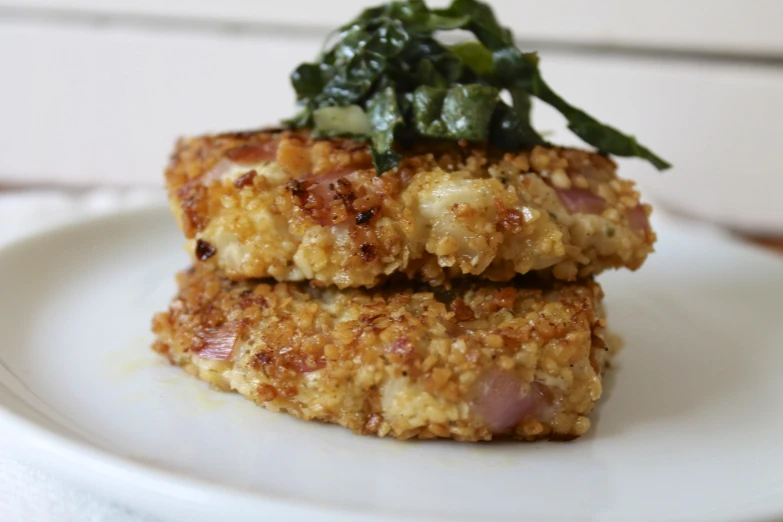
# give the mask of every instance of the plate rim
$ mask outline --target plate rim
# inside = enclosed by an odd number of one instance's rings
[[[48,418],[46,414],[38,411],[6,386],[1,379],[0,384],[10,393],[0,396],[0,436],[10,441],[11,445],[33,462],[50,471],[60,479],[67,476],[76,483],[87,485],[93,491],[104,488],[96,486],[96,481],[102,477],[129,486],[138,491],[180,502],[187,502],[204,506],[227,505],[240,502],[243,506],[279,510],[280,515],[288,516],[306,514],[322,517],[329,516],[337,520],[371,520],[381,522],[423,522],[468,521],[472,519],[424,515],[418,513],[378,511],[367,508],[355,508],[289,495],[274,495],[265,491],[224,485],[212,480],[198,478],[134,460],[85,441],[80,441],[50,429],[14,410],[5,400],[9,396],[20,402],[24,408]],[[164,204],[153,203],[137,208],[116,210],[94,215],[82,216],[24,234],[0,246],[0,258],[11,255],[28,244],[43,241],[52,236],[64,233],[78,233],[82,229],[141,217],[156,212],[164,213],[167,208]],[[91,471],[87,473],[60,472],[67,465],[75,466],[79,464],[89,466]],[[35,449],[57,459],[57,463],[45,462],[35,455]],[[115,500],[128,497],[114,494],[108,496]],[[493,518],[498,522],[506,522],[507,518]]]
[[[85,486],[92,491],[101,491],[104,498],[118,501],[130,508],[140,508],[159,515],[150,502],[139,502],[139,493],[146,493],[148,499],[156,498],[203,507],[232,506],[231,513],[239,513],[253,508],[274,509],[277,515],[286,516],[330,517],[335,520],[371,520],[381,522],[437,522],[474,520],[469,518],[417,513],[342,506],[308,498],[272,494],[266,491],[226,485],[213,481],[166,469],[130,458],[88,442],[75,439],[51,429],[14,410],[5,397],[20,401],[21,406],[49,418],[45,413],[40,412],[0,382],[9,393],[0,396],[0,438],[9,441],[11,447],[37,466],[50,472],[59,479]],[[137,208],[123,209],[82,216],[29,232],[0,245],[0,260],[31,244],[61,233],[78,233],[82,229],[143,217],[152,213],[164,213],[167,205],[152,203]],[[731,234],[709,225],[677,220],[665,214],[662,219],[668,227],[674,224],[681,231],[701,234],[730,248],[739,249],[781,264],[780,256],[761,247],[740,241]],[[771,522],[783,516],[783,501],[776,509],[771,506],[744,521]],[[484,520],[499,522],[512,521],[508,518],[483,517]],[[118,484],[125,486],[130,493],[116,494]],[[78,470],[80,465],[90,471],[64,471],[68,468]],[[103,477],[113,482],[98,485]],[[244,510],[237,510],[237,504]]]

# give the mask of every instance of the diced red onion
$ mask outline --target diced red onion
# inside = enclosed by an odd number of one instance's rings
[[[213,182],[221,179],[233,169],[239,166],[255,165],[263,161],[267,161],[275,159],[278,146],[278,141],[270,141],[265,143],[241,146],[230,150],[226,153],[226,157],[217,162],[214,166],[201,177],[201,183],[207,187]]]
[[[511,428],[526,418],[535,415],[537,406],[534,394],[525,394],[523,390],[523,383],[518,377],[509,371],[499,370],[492,370],[482,377],[477,386],[477,395],[475,406],[477,413],[486,421],[493,433],[501,433]]]
[[[221,180],[224,176],[228,174],[235,165],[232,161],[224,158],[218,162],[208,171],[201,177],[201,182],[204,186],[208,186],[212,184],[212,182]]]
[[[648,217],[645,212],[644,208],[640,205],[626,211],[626,215],[628,219],[630,227],[635,230],[648,232],[650,229],[650,225]]]
[[[338,180],[345,177],[351,171],[339,170],[338,171],[328,172],[315,175],[310,175],[300,180],[308,184],[308,191],[316,195],[326,201],[331,201],[335,193],[330,187],[329,185],[336,186]]]
[[[586,189],[555,189],[561,200],[569,212],[574,213],[597,214],[601,214],[604,210],[606,206],[606,201],[601,197],[593,193]]]
[[[274,140],[259,144],[251,144],[242,146],[229,150],[226,154],[227,158],[235,163],[242,165],[253,165],[265,161],[272,160],[276,158],[279,141]]]
[[[318,174],[313,174],[307,178],[311,180],[316,183],[328,185],[330,183],[336,182],[339,179],[345,177],[350,173],[354,172],[354,169],[338,169],[329,172],[325,172]]]
[[[239,332],[240,323],[234,322],[228,322],[217,328],[206,329],[201,336],[202,344],[198,350],[197,355],[203,358],[227,361],[231,359]]]

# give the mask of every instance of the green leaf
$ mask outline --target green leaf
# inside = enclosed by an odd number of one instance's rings
[[[436,31],[445,31],[463,28],[469,21],[469,17],[458,15],[450,15],[444,12],[431,11],[422,0],[412,0],[410,1],[395,1],[379,7],[367,9],[352,23],[361,23],[365,27],[369,26],[381,18],[389,18],[401,20],[408,26],[418,32],[427,33],[432,33]]]
[[[530,125],[531,118],[532,102],[530,95],[522,89],[518,88],[511,88],[509,90],[512,100],[513,109],[520,120]]]
[[[391,149],[383,153],[374,147],[370,149],[374,167],[379,176],[380,175],[392,169],[397,166],[401,159],[401,157],[398,153]]]
[[[449,131],[450,136],[454,139],[464,139],[470,141],[486,141],[488,134],[490,121],[499,99],[499,90],[493,87],[475,84],[474,85],[456,86],[449,89],[443,102],[442,119]]]
[[[463,42],[449,47],[449,50],[457,56],[474,72],[478,75],[485,75],[489,74],[494,70],[493,57],[491,52],[479,42]]]
[[[348,65],[344,74],[336,74],[326,83],[321,93],[316,99],[318,107],[331,106],[344,106],[358,103],[369,94],[372,87],[384,70],[386,59],[380,54],[366,52],[354,56]]]
[[[543,138],[533,129],[528,120],[522,118],[516,108],[510,107],[501,101],[498,105],[492,117],[490,129],[490,137],[489,141],[503,151],[515,151],[522,147],[530,147],[545,144]]]
[[[423,86],[414,91],[413,99],[414,121],[417,130],[423,137],[475,141],[485,141],[487,137],[492,116],[498,101],[499,91],[492,86],[475,85],[457,86],[446,89]]]
[[[397,20],[391,20],[380,25],[366,41],[365,51],[375,53],[383,56],[387,60],[392,59],[401,52],[412,38],[401,21]]]
[[[418,67],[415,76],[416,85],[435,87],[444,88],[448,86],[448,81],[438,70],[434,63],[429,59],[425,58],[418,62]]]
[[[648,149],[637,142],[635,137],[626,135],[614,128],[598,121],[581,110],[570,105],[552,90],[538,74],[533,84],[533,94],[554,107],[564,115],[568,121],[568,128],[587,143],[603,152],[623,157],[637,157],[646,159],[660,170],[669,169],[671,165]]]
[[[504,47],[493,52],[493,58],[496,80],[497,81],[508,88],[515,87],[521,88],[529,92],[537,72],[537,66],[532,63],[530,59],[526,59],[525,55],[520,51],[514,47]]]
[[[404,120],[400,111],[395,90],[389,87],[377,93],[367,103],[367,116],[373,131],[371,135],[372,147],[372,155],[376,170],[379,174],[389,170],[395,166],[400,158],[393,148],[395,133],[398,126],[404,124]]]
[[[671,168],[670,164],[636,141],[635,137],[624,134],[612,127],[598,121],[583,111],[569,104],[552,90],[543,79],[538,69],[538,57],[536,53],[524,54],[513,48],[505,48],[494,53],[495,65],[501,80],[513,84],[516,88],[511,90],[513,96],[523,90],[549,104],[559,111],[568,120],[568,128],[587,143],[606,153],[627,157],[639,157],[647,160],[660,170]],[[522,106],[521,99],[514,99],[515,106]]]
[[[435,13],[430,13],[425,23],[416,25],[417,30],[424,32],[446,31],[464,28],[470,21],[469,16],[446,16]]]
[[[424,86],[420,86],[413,94],[413,107],[414,121],[417,132],[423,136],[443,138],[441,137],[446,137],[447,133],[445,125],[440,117],[443,109],[443,102],[445,98],[447,90],[443,88]]]
[[[460,58],[438,43],[434,41],[421,40],[414,51],[404,56],[407,64],[420,64],[418,77],[414,79],[415,83],[411,85],[411,91],[420,85],[427,85],[443,87],[459,83],[475,83],[477,77],[464,63]],[[429,61],[428,66],[432,67],[440,81],[431,83],[431,78],[422,75],[421,65]]]
[[[479,40],[491,50],[513,45],[513,37],[510,31],[500,26],[490,6],[476,0],[454,0],[449,8],[436,12],[453,18],[464,17],[468,19],[467,24],[461,27],[474,33]]]
[[[530,124],[531,97],[537,97],[563,114],[568,122],[568,128],[587,143],[606,153],[644,158],[661,170],[670,165],[632,137],[602,123],[565,101],[550,88],[541,75],[538,54],[522,52],[516,45],[513,33],[499,23],[489,5],[477,0],[455,0],[445,9],[430,9],[423,0],[398,0],[365,10],[355,19],[341,27],[335,42],[325,48],[316,62],[300,64],[290,76],[301,112],[286,123],[299,127],[312,127],[316,122],[321,126],[314,131],[322,135],[347,135],[372,142],[373,159],[379,172],[393,168],[400,158],[394,150],[394,141],[427,138],[480,141],[508,151],[546,143]],[[447,46],[438,40],[440,32],[465,29],[478,39]],[[360,120],[346,115],[365,113],[370,126],[355,124]],[[510,105],[500,100],[500,92],[510,93]]]
[[[294,71],[291,75],[291,82],[297,94],[297,100],[302,100],[312,98],[318,95],[324,89],[324,83],[321,73],[321,69],[318,64],[308,63],[301,63]]]

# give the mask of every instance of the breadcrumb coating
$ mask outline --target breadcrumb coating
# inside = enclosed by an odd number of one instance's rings
[[[436,286],[468,275],[496,281],[509,281],[517,275],[535,271],[569,282],[615,267],[639,268],[652,250],[655,236],[649,225],[650,206],[642,204],[632,182],[617,178],[615,164],[602,154],[557,147],[539,147],[508,155],[472,144],[422,141],[400,151],[405,157],[398,168],[377,176],[366,144],[341,138],[313,139],[307,131],[269,130],[199,137],[179,141],[166,175],[171,208],[186,236],[195,263],[218,269],[231,279],[271,277],[281,281],[312,280],[342,288],[378,285],[397,273]]]
[[[232,282],[201,264],[178,275],[179,292],[167,310],[153,319],[154,349],[193,375],[225,391],[233,390],[273,411],[284,411],[298,418],[340,424],[358,433],[407,439],[450,438],[463,441],[479,441],[502,437],[528,441],[539,439],[570,439],[584,434],[591,424],[587,416],[602,393],[602,374],[612,354],[603,337],[606,324],[601,302],[603,296],[599,285],[592,281],[522,286],[520,282],[495,283],[479,280],[455,282],[452,288],[426,286],[336,290],[299,283],[259,281]]]

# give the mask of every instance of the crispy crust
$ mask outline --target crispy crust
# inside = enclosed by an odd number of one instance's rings
[[[509,281],[516,275],[536,270],[569,282],[614,267],[639,268],[651,251],[656,237],[647,224],[650,207],[641,204],[632,182],[616,178],[614,162],[599,154],[563,148],[540,148],[506,155],[479,147],[446,142],[420,142],[403,151],[404,159],[400,167],[381,176],[375,174],[366,145],[345,139],[312,139],[307,132],[277,130],[227,134],[180,140],[165,176],[172,209],[189,241],[188,248],[197,262],[219,270],[230,278],[271,277],[283,281],[313,280],[342,287],[373,286],[398,273],[436,285],[470,274],[497,281]]]
[[[601,395],[601,376],[611,354],[603,340],[605,323],[600,286],[591,281],[580,284],[547,284],[545,289],[478,281],[464,282],[450,290],[390,288],[376,291],[323,289],[297,283],[233,282],[206,268],[198,267],[178,274],[179,294],[166,312],[155,315],[152,328],[157,337],[154,349],[185,370],[223,390],[233,390],[273,411],[285,411],[302,419],[338,423],[358,433],[400,438],[450,438],[467,441],[489,440],[500,436],[526,441],[545,438],[568,439],[582,435],[590,426],[587,416]],[[215,360],[215,347],[223,345],[225,360]]]

